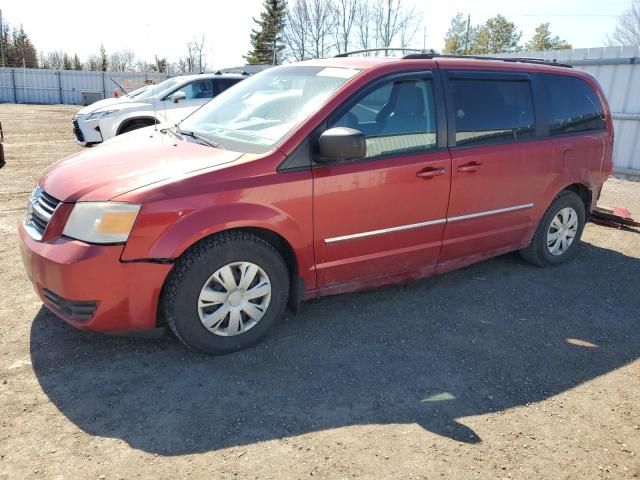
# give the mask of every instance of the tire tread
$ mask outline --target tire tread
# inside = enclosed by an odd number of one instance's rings
[[[574,192],[570,190],[563,190],[557,195],[546,210],[539,223],[528,247],[519,251],[522,258],[526,261],[538,267],[547,267],[550,263],[544,258],[543,249],[545,243],[543,237],[546,233],[547,218],[550,212],[554,211],[557,207],[556,206],[567,198],[576,197],[582,205],[582,199]],[[576,238],[575,241],[580,241],[580,238]]]
[[[178,339],[189,349],[193,351],[199,351],[182,337],[176,325],[176,318],[174,310],[169,307],[175,303],[178,287],[194,264],[205,257],[210,251],[227,245],[240,244],[251,242],[260,245],[269,249],[286,265],[285,261],[279,251],[270,243],[253,234],[241,231],[224,231],[205,238],[191,247],[179,258],[171,272],[161,295],[159,311],[163,319]]]

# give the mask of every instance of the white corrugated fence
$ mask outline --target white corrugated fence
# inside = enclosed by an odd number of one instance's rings
[[[103,99],[113,96],[114,89],[118,88],[113,80],[128,90],[132,90],[143,85],[147,79],[157,83],[169,77],[167,73],[111,72],[79,71],[67,70],[35,69],[6,68],[0,68],[0,103],[66,104],[82,104],[82,92],[89,92],[99,94]]]

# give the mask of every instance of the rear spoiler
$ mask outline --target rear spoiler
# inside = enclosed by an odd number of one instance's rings
[[[6,163],[5,160],[3,145],[4,136],[1,123],[0,124],[0,168],[4,167]]]

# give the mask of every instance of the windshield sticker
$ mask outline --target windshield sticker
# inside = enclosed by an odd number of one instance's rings
[[[353,69],[341,68],[329,67],[324,69],[317,73],[317,76],[325,77],[342,78],[347,79],[351,78],[357,74],[360,70]]]

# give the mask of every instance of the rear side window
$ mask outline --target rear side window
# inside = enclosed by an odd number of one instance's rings
[[[530,83],[526,80],[461,79],[452,79],[451,83],[454,106],[456,141],[456,146],[471,146],[501,143],[530,138],[534,136],[535,130],[534,111]]]
[[[239,82],[241,79],[228,78],[221,78],[223,79],[218,79],[214,80],[214,82],[217,88],[216,89],[216,94],[222,93],[225,90],[235,84]]]
[[[436,123],[432,84],[431,80],[416,79],[392,81],[384,84],[359,100],[344,114],[330,125],[354,128],[365,134],[367,150],[366,158],[374,158],[390,155],[411,154],[436,148]]]
[[[551,135],[558,135],[579,132],[602,130],[606,128],[603,108],[596,94],[589,84],[580,78],[549,74],[544,74],[540,76],[549,99],[549,126]]]

